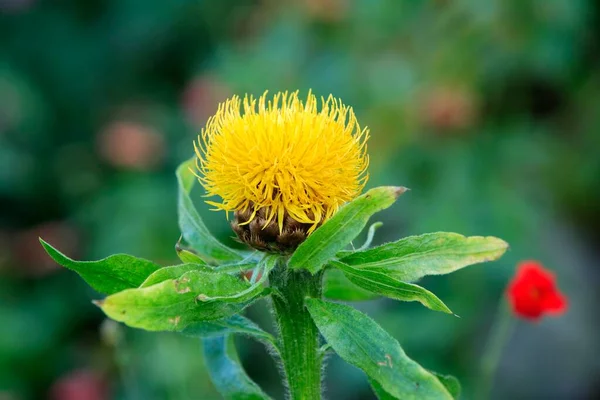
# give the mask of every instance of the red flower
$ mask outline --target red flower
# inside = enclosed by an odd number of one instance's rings
[[[508,286],[507,293],[509,301],[515,314],[523,318],[535,321],[545,314],[550,314],[559,315],[563,313],[567,310],[567,299],[561,294],[556,285],[555,281],[555,277],[553,273],[543,268],[541,264],[535,261],[526,261],[519,264],[517,272],[515,276]]]

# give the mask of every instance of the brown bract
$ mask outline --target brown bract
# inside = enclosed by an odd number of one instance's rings
[[[248,222],[252,215],[252,206],[244,211],[237,210],[234,214],[234,219],[231,224],[233,229],[240,241],[258,250],[274,253],[285,254],[290,254],[306,239],[313,224],[307,223],[300,223],[288,215],[284,217],[283,229],[280,231],[277,221],[274,220],[268,221],[268,216],[269,212],[268,208],[260,209],[256,214],[255,218]]]

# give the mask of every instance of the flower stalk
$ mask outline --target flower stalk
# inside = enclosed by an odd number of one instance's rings
[[[322,271],[314,275],[305,270],[295,271],[287,269],[283,261],[271,272],[269,278],[271,287],[275,290],[272,296],[272,302],[278,328],[281,353],[281,366],[286,378],[290,399],[294,400],[307,399],[319,399],[321,395],[321,371],[322,359],[319,349],[319,332],[304,304],[305,297],[322,298]]]
[[[493,326],[486,344],[483,355],[481,359],[480,376],[477,389],[476,398],[483,400],[488,399],[491,391],[498,366],[501,360],[504,348],[514,329],[515,321],[510,312],[508,305],[502,297],[500,302]]]
[[[480,377],[477,389],[477,399],[485,400],[489,398],[498,366],[501,360],[503,351],[513,331],[517,321],[516,316],[525,321],[536,322],[546,314],[553,315],[560,315],[567,311],[568,305],[567,299],[559,290],[556,283],[554,274],[542,266],[538,261],[522,261],[518,266],[517,270],[506,291],[506,299],[502,297],[499,304],[498,311],[481,360],[480,371]]]

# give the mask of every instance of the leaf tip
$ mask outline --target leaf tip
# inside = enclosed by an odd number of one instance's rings
[[[51,247],[48,242],[46,242],[43,238],[39,237],[38,238],[38,239],[43,248],[46,249],[49,247]]]
[[[181,234],[178,240],[175,245],[175,250],[178,254],[182,251],[183,251],[181,244],[181,242],[183,237]]]
[[[505,249],[509,247],[509,246],[508,242],[504,241],[504,240],[494,236],[490,236],[486,239],[488,239],[495,242],[498,246],[498,247],[503,248]]]
[[[61,265],[63,265],[64,264],[60,261],[60,257],[67,258],[66,256],[65,256],[57,250],[51,245],[39,236],[38,239],[45,252],[57,263]]]
[[[406,192],[410,190],[411,189],[404,187],[401,186],[397,187],[392,187],[394,197],[397,198]]]
[[[92,303],[100,308],[102,308],[102,305],[103,307],[105,301],[103,300],[92,300]]]
[[[487,261],[493,261],[499,259],[510,247],[509,243],[501,239],[496,237],[491,236],[486,239],[488,239],[494,242],[497,247],[497,253],[493,256],[488,259],[484,260]]]

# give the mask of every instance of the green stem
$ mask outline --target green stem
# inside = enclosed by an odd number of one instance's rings
[[[319,352],[319,332],[307,310],[304,305],[304,298],[309,297],[320,298],[322,293],[322,272],[312,275],[307,271],[290,271],[282,262],[269,274],[270,284],[276,291],[271,297],[280,334],[281,362],[287,379],[289,392],[291,400],[312,400],[321,398],[321,365],[322,359]]]
[[[499,307],[493,326],[481,359],[480,374],[477,391],[476,399],[484,400],[489,398],[497,368],[502,356],[502,352],[508,339],[513,331],[515,319],[510,312],[507,302],[502,297]]]

